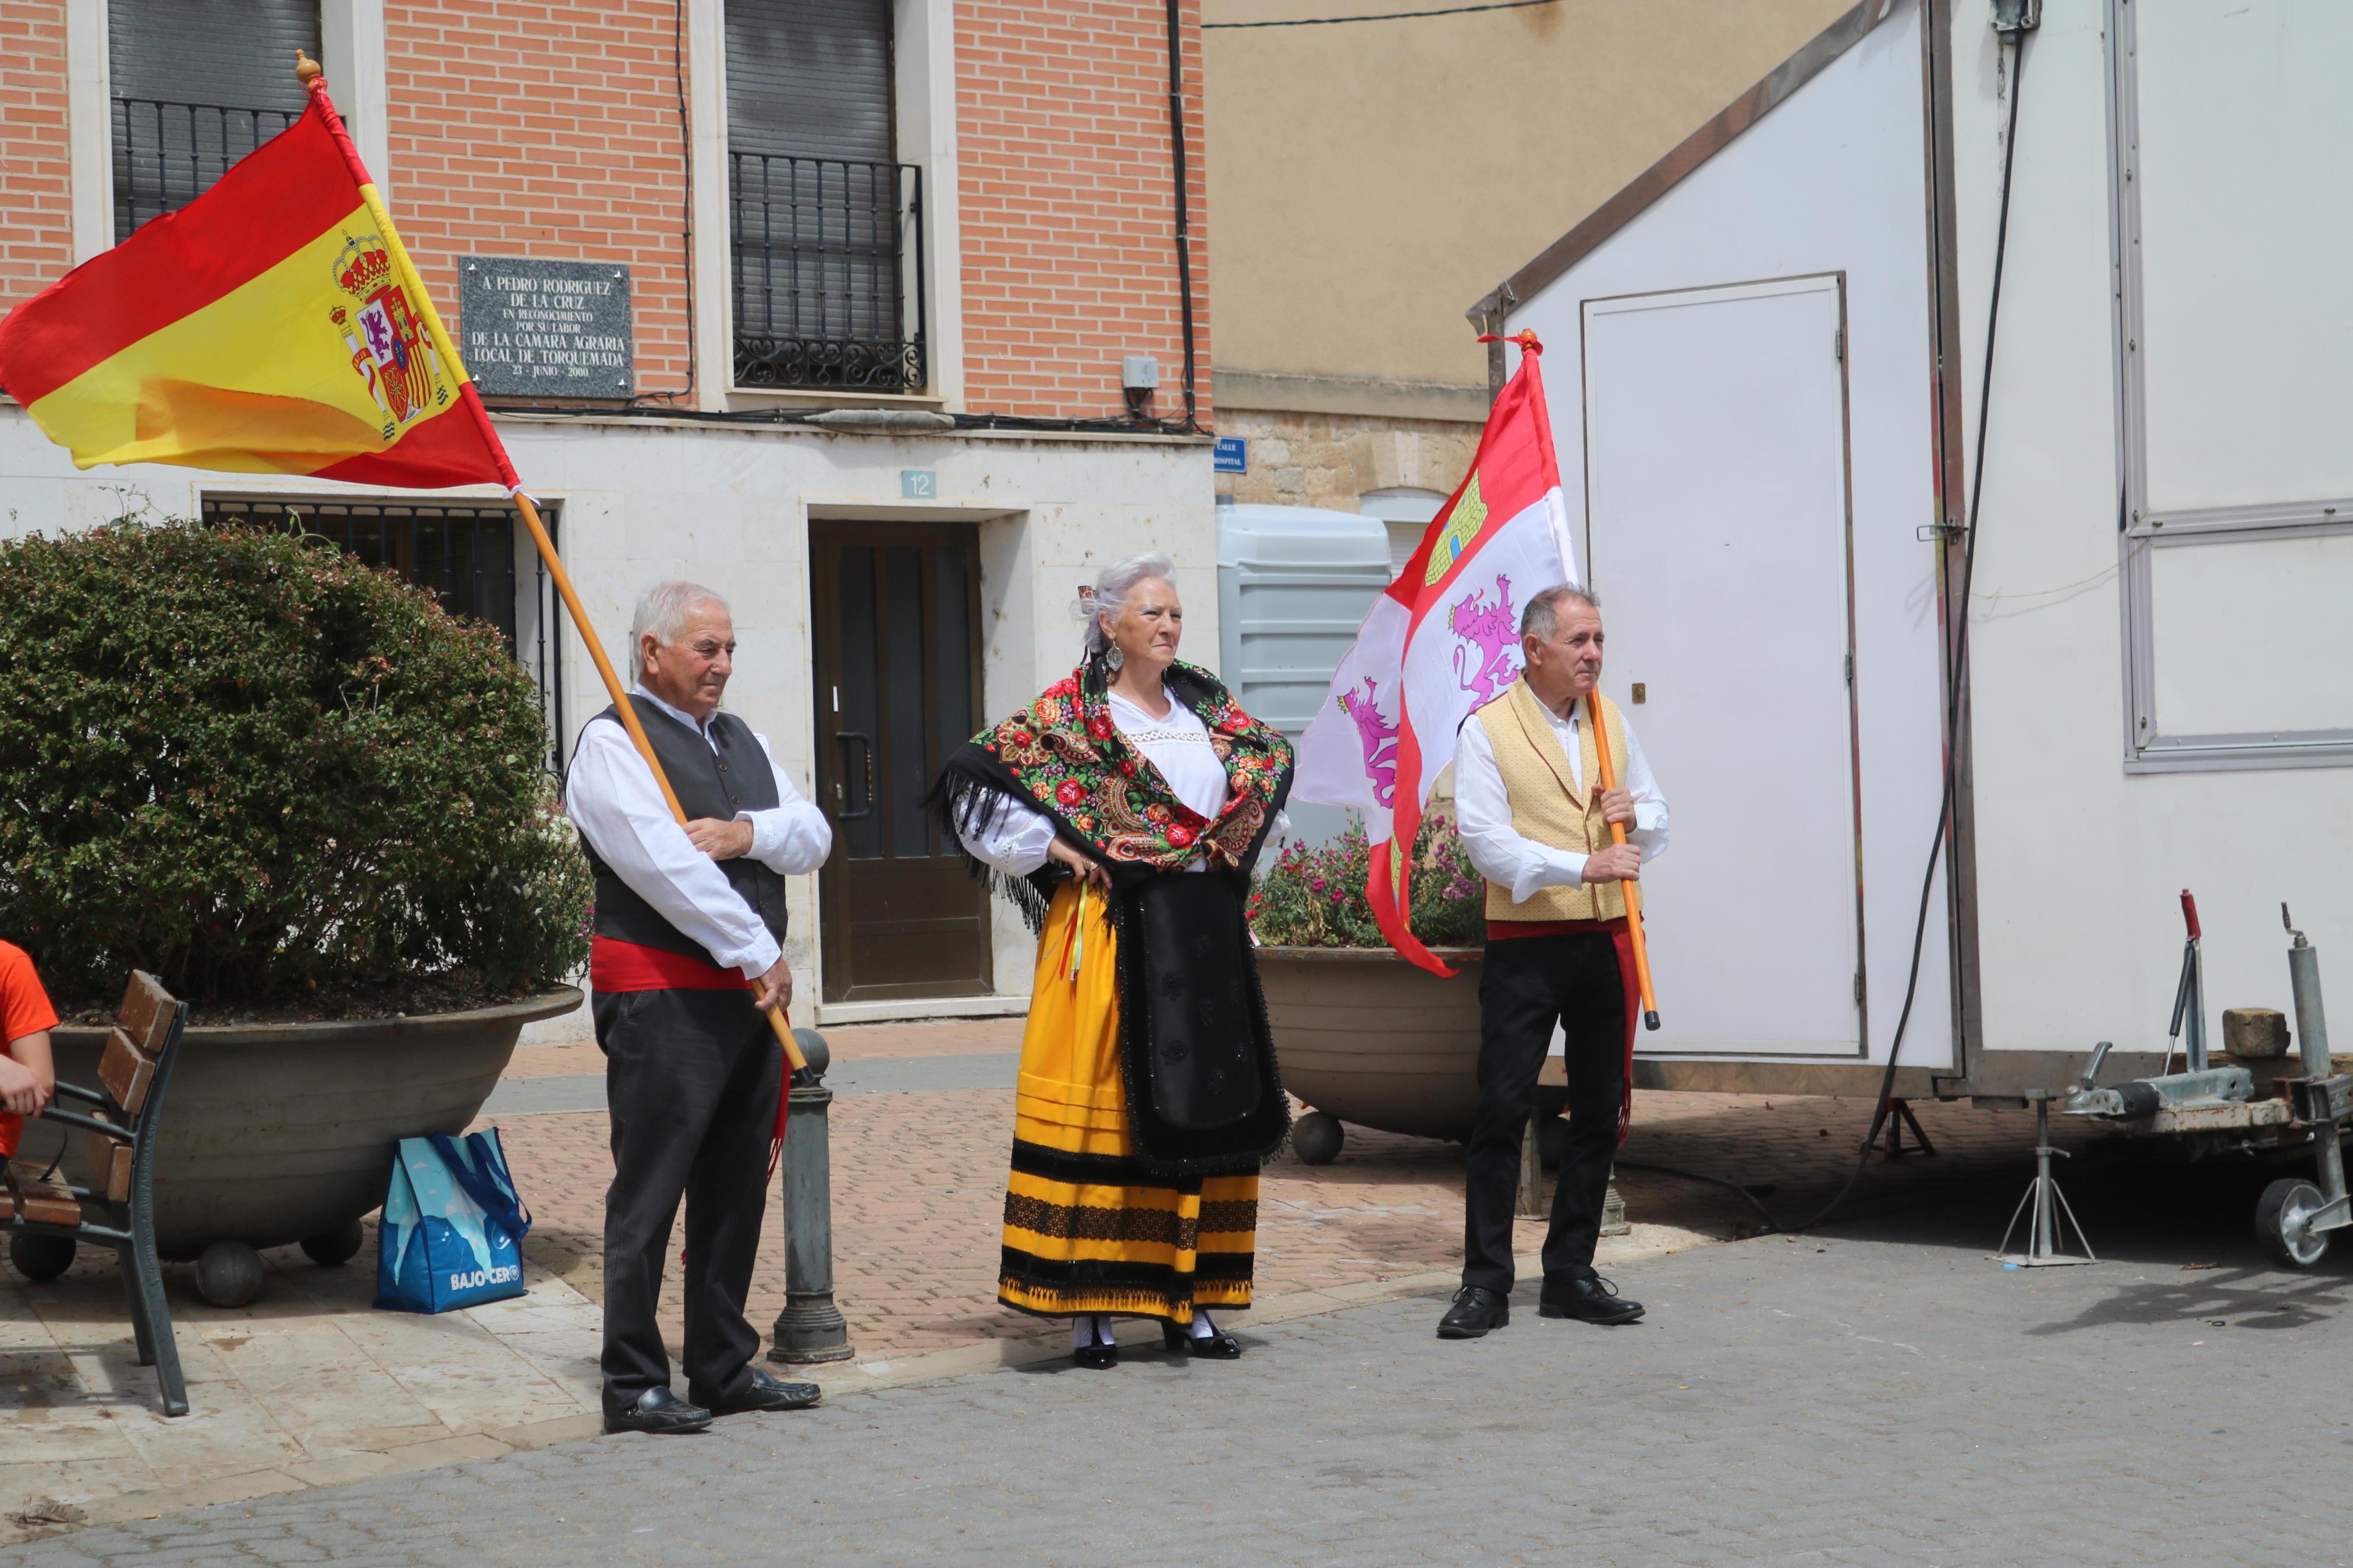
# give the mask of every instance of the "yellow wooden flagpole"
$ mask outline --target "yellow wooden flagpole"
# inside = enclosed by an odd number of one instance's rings
[[[1638,882],[1630,879],[1619,883],[1626,907],[1634,967],[1647,1029],[1656,1031],[1661,1026],[1648,961]],[[1586,704],[1588,718],[1593,723],[1601,788],[1605,791],[1618,788],[1606,728],[1601,720],[1598,691],[1587,694]],[[1613,844],[1622,846],[1628,842],[1624,825],[1613,821],[1609,826]]]
[[[649,766],[675,820],[683,827],[688,820],[654,752],[640,721],[581,603],[531,497],[519,489],[512,496],[554,585],[595,664],[635,748]],[[793,1034],[781,1006],[769,1009],[766,1016],[793,1070],[804,1069],[808,1064]]]

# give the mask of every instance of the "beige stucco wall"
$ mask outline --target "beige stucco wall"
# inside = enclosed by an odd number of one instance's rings
[[[1204,31],[1208,201],[1217,216],[1211,289],[1222,409],[1266,405],[1228,387],[1229,372],[1347,378],[1424,390],[1395,412],[1431,414],[1429,384],[1484,387],[1485,362],[1463,310],[1845,12],[1853,0],[1558,0],[1521,9],[1375,23]],[[1430,0],[1203,0],[1204,22],[1239,22],[1428,8]],[[1321,397],[1306,384],[1279,405],[1336,408],[1358,399]]]

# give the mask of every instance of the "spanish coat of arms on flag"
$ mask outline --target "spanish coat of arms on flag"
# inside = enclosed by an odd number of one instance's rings
[[[1522,668],[1518,622],[1529,595],[1577,578],[1539,369],[1540,343],[1523,332],[1521,365],[1492,408],[1469,474],[1431,522],[1412,559],[1372,607],[1300,745],[1293,798],[1354,807],[1364,813],[1373,850],[1366,895],[1385,935],[1398,952],[1437,973],[1452,973],[1413,936],[1406,921],[1411,848],[1437,777],[1453,759],[1460,726],[1481,706],[1504,693]]]

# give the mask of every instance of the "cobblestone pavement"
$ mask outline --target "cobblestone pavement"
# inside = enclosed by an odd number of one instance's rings
[[[1525,1284],[1510,1328],[1475,1344],[1435,1342],[1438,1292],[1270,1325],[1239,1364],[1176,1363],[1153,1351],[1101,1373],[1052,1363],[845,1397],[801,1415],[731,1418],[702,1438],[600,1438],[410,1476],[87,1531],[0,1554],[0,1562],[55,1568],[99,1563],[2342,1563],[2348,1444],[2347,1268],[2285,1277],[2260,1268],[2246,1239],[2243,1181],[2090,1173],[2078,1178],[2077,1203],[2108,1263],[2028,1272],[1989,1262],[1982,1204],[1917,1210],[1802,1238],[1766,1237],[1624,1267],[1620,1283],[1651,1308],[1644,1324],[1614,1331],[1539,1320]]]

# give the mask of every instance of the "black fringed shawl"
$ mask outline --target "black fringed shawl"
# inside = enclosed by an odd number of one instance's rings
[[[1178,662],[1165,675],[1166,689],[1202,719],[1229,781],[1229,801],[1214,820],[1190,810],[1112,721],[1104,671],[1092,661],[951,755],[931,798],[945,832],[987,825],[1001,796],[1049,816],[1060,838],[1107,868],[1114,882],[1110,912],[1121,938],[1118,971],[1123,1069],[1138,1157],[1149,1167],[1187,1176],[1250,1168],[1279,1147],[1290,1123],[1244,913],[1250,869],[1287,796],[1293,772],[1292,748],[1281,733],[1251,718],[1208,672]],[[1020,908],[1033,931],[1041,929],[1048,903],[1068,872],[1054,861],[1027,878],[1008,877],[975,862],[976,870]],[[1208,871],[1178,875],[1206,858]]]

